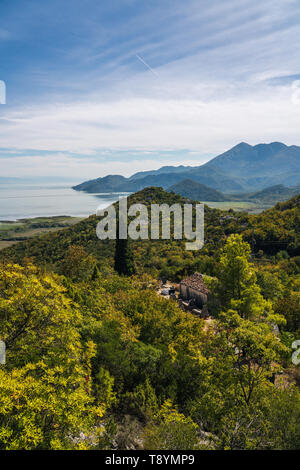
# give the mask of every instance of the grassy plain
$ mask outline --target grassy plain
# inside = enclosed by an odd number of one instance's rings
[[[253,202],[243,201],[224,201],[220,202],[204,201],[200,201],[202,202],[210,207],[227,211],[227,210],[232,209],[236,211],[243,211],[251,213],[259,213],[271,207],[272,207],[273,204],[268,205],[266,204],[261,204]]]
[[[69,227],[82,220],[82,218],[65,216],[55,216],[53,217],[41,217],[29,219],[22,219],[15,221],[4,221],[0,222],[0,250],[21,241],[40,235],[44,233],[56,231],[65,227]]]

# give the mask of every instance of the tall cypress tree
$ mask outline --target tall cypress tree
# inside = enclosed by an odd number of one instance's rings
[[[119,239],[119,234],[117,234],[115,253],[114,264],[114,269],[121,275],[131,276],[136,273],[130,243],[127,239]]]

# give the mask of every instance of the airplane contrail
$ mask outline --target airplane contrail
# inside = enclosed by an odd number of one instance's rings
[[[158,76],[158,74],[143,60],[137,53],[136,56],[150,71],[156,76]]]

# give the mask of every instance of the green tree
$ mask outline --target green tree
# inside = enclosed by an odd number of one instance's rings
[[[168,399],[163,405],[156,417],[155,421],[151,423],[145,428],[144,435],[144,445],[146,449],[153,450],[191,450],[196,449],[199,445],[197,433],[197,425],[193,422],[191,418],[185,416],[177,411]]]
[[[229,311],[225,314],[221,315],[220,330],[220,339],[223,343],[222,349],[224,356],[223,364],[228,360],[229,369],[228,371],[233,384],[239,392],[242,399],[248,406],[255,392],[256,388],[263,384],[267,384],[272,375],[276,370],[276,362],[285,351],[286,353],[286,348],[274,334],[270,326],[266,323],[257,323],[241,318],[235,311]]]
[[[283,295],[283,290],[284,288],[282,283],[275,273],[267,271],[259,271],[257,274],[257,280],[264,298],[272,300],[277,302]]]
[[[220,259],[219,292],[220,302],[223,308],[236,310],[243,318],[256,318],[265,313],[271,310],[271,303],[265,300],[262,295],[259,287],[256,282],[256,275],[254,270],[249,261],[251,251],[250,246],[247,242],[244,242],[241,235],[235,234],[228,238]]]
[[[97,417],[101,417],[105,409],[98,406],[98,410],[92,406],[93,400],[87,389],[87,372],[78,364],[69,362],[68,366],[49,367],[43,362],[35,364],[28,364],[24,367],[8,371],[0,369],[0,450],[60,449],[89,448],[80,437],[81,432],[87,436],[92,435]]]
[[[91,360],[95,353],[95,344],[89,340],[83,345],[78,331],[82,320],[80,313],[66,296],[64,287],[60,284],[58,276],[41,273],[31,264],[24,267],[16,265],[0,266],[0,314],[1,336],[7,345],[7,358],[5,365],[0,366],[0,449],[63,449],[88,447],[87,443],[80,436],[81,432],[87,437],[91,434],[97,437],[97,422],[103,415],[110,400],[111,383],[100,375],[97,382],[102,381],[102,399],[94,403],[92,392]]]
[[[68,249],[67,253],[60,265],[60,273],[68,277],[74,281],[81,281],[88,280],[92,278],[96,278],[97,274],[97,261],[93,255],[89,255],[82,246],[75,245],[71,245]]]
[[[207,357],[206,367],[198,391],[199,396],[189,408],[192,419],[200,425],[211,432],[215,447],[219,449],[252,449],[273,448],[276,439],[271,437],[271,427],[274,433],[276,415],[272,410],[274,406],[277,388],[274,383],[275,374],[281,369],[280,362],[281,358],[288,350],[272,332],[272,327],[266,322],[257,323],[243,318],[236,312],[228,311],[221,315],[215,326],[215,333],[207,347],[206,353]],[[292,434],[295,422],[293,418],[289,433]],[[286,410],[287,414],[292,411]]]
[[[115,253],[114,264],[114,269],[121,275],[130,276],[135,274],[135,268],[130,243],[127,239],[121,239],[117,238],[116,241]]]

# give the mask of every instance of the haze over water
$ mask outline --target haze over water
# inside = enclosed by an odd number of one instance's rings
[[[81,217],[86,217],[95,213],[98,208],[104,208],[119,199],[119,193],[107,194],[90,194],[76,191],[71,188],[72,184],[39,184],[11,183],[9,184],[0,184],[0,220],[6,220],[11,221],[23,218],[45,217],[63,215]]]

